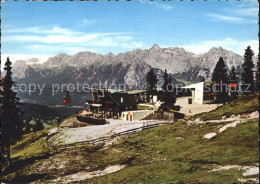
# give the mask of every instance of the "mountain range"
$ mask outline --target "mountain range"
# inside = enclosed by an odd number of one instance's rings
[[[125,84],[127,88],[133,89],[140,88],[144,88],[146,74],[152,67],[159,78],[158,87],[163,83],[163,73],[166,68],[172,78],[174,85],[183,82],[193,83],[203,81],[207,81],[211,79],[212,72],[219,58],[222,56],[229,70],[233,66],[240,72],[243,61],[243,57],[231,51],[226,50],[220,47],[219,48],[213,47],[207,53],[201,54],[194,54],[185,50],[186,49],[175,47],[161,48],[157,45],[153,45],[150,49],[138,49],[116,55],[110,53],[103,55],[90,52],[80,52],[71,56],[62,53],[50,58],[44,63],[39,63],[38,59],[34,58],[27,60],[17,60],[13,66],[13,76],[15,81],[19,84],[23,83],[27,84],[31,83],[40,84],[45,84],[46,86],[50,86],[55,83],[60,84],[78,83],[82,84],[86,83],[90,84],[99,83],[110,85],[112,84],[117,86],[120,84]],[[32,102],[38,102],[50,104],[60,103],[62,101],[56,102],[55,97],[39,97],[26,95],[21,98],[29,100]],[[83,98],[81,94],[76,94],[79,96],[76,101],[77,103],[82,102],[87,98],[89,98],[89,94]]]

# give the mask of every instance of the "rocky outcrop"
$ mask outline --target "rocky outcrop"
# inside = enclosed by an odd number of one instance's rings
[[[36,71],[39,71],[49,69],[53,71],[59,71],[67,67],[74,67],[78,70],[90,67],[98,68],[100,67],[107,68],[120,65],[128,70],[126,73],[125,80],[129,81],[129,85],[134,85],[141,80],[137,76],[133,77],[137,72],[139,76],[142,70],[142,76],[146,74],[148,68],[154,68],[163,70],[167,69],[169,73],[173,74],[177,77],[183,78],[188,81],[193,81],[205,79],[210,79],[213,70],[220,56],[222,57],[230,69],[233,65],[239,70],[244,58],[230,51],[224,49],[220,47],[210,49],[208,53],[197,55],[186,51],[182,48],[175,47],[161,48],[156,44],[152,48],[143,50],[138,49],[128,52],[115,55],[111,53],[104,55],[88,52],[80,52],[71,56],[62,53],[50,58],[44,64],[35,64],[32,60],[16,62],[14,66],[15,70],[14,75],[19,79],[27,77],[25,71],[30,67]],[[137,67],[138,64],[141,67]],[[21,73],[18,75],[15,73]]]

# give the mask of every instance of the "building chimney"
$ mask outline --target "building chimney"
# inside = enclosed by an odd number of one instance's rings
[[[124,101],[123,97],[121,97],[121,103],[125,102]]]

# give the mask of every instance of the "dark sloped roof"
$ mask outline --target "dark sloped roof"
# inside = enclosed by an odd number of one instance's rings
[[[137,105],[137,104],[134,98],[130,96],[130,95],[126,93],[121,93],[117,92],[115,93],[108,93],[109,97],[116,103],[120,106],[133,106]],[[121,98],[123,98],[123,103],[121,103]]]

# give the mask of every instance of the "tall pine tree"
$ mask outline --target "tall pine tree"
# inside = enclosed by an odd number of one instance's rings
[[[40,119],[36,119],[36,121],[35,119],[36,123],[33,128],[33,131],[36,132],[44,129],[44,126]]]
[[[146,78],[146,86],[147,96],[147,100],[150,101],[150,96],[154,96],[153,95],[157,90],[157,84],[158,80],[156,75],[154,73],[153,69],[152,69],[147,73]]]
[[[212,77],[212,81],[219,83],[221,80],[222,82],[223,83],[227,83],[228,81],[228,75],[227,71],[228,73],[227,67],[222,57],[220,57],[219,60],[216,65],[213,71]]]
[[[29,122],[31,121],[29,119],[25,119],[27,120],[24,120],[24,133],[27,134],[31,132],[31,127]]]
[[[162,86],[163,92],[162,99],[161,99],[163,103],[161,108],[165,109],[163,110],[168,110],[172,108],[176,101],[176,97],[174,89],[173,91],[172,79],[168,74],[166,68],[163,76],[164,80],[164,82]]]
[[[228,93],[227,89],[228,79],[227,67],[222,57],[220,57],[219,60],[216,65],[213,71],[212,78],[212,80],[214,83],[215,81],[218,86],[217,90],[217,95],[216,95],[218,103],[219,102],[226,102],[228,99]]]
[[[255,78],[256,78],[255,81],[255,88],[258,92],[259,90],[259,71],[260,70],[259,66],[260,68],[259,63],[259,58],[260,60],[259,56],[260,58],[260,54],[259,52],[258,57],[257,66]]]
[[[1,115],[2,105],[2,89],[3,91],[2,84],[2,73],[1,68],[2,70],[1,58],[0,61],[0,123],[2,126],[2,119]],[[3,157],[4,151],[3,153],[4,150],[2,146],[1,147],[1,158],[3,158]],[[0,145],[2,145],[2,138],[1,137],[3,136],[0,136]],[[2,132],[1,125],[0,127],[0,132]]]
[[[169,84],[169,76],[166,69],[165,70],[165,71],[163,76],[164,82],[162,86],[163,91],[166,92],[167,90],[167,88]]]
[[[236,71],[233,65],[232,67],[229,78],[230,84],[230,90],[231,88],[230,93],[231,99],[235,99],[236,98],[238,94],[236,84],[237,84]]]
[[[253,91],[254,91],[254,75],[253,70],[254,66],[253,61],[254,52],[251,49],[249,45],[245,51],[244,58],[244,63],[242,65],[243,71],[242,75],[242,79],[244,82],[244,90],[246,90],[245,93],[249,93]]]
[[[12,68],[11,66],[12,64],[9,58],[8,56],[5,65],[5,75],[2,82],[3,87],[2,96],[2,104],[0,112],[1,120],[1,139],[2,143],[1,150],[2,154],[6,153],[7,164],[9,165],[11,160],[10,159],[10,145],[15,143],[15,142],[21,138],[22,134],[22,123],[20,119],[20,114],[21,116],[19,105],[20,105],[18,96],[17,98],[15,93],[12,89],[14,83],[11,76],[12,74],[11,70]]]

